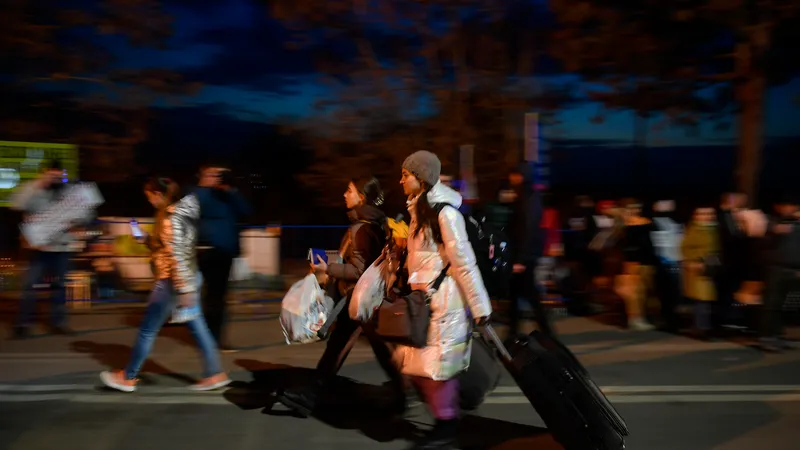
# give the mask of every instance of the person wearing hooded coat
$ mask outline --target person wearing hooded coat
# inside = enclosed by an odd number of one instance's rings
[[[356,283],[367,268],[380,256],[385,244],[387,218],[379,207],[383,202],[383,195],[378,180],[373,177],[352,179],[344,196],[351,225],[342,240],[340,247],[341,263],[326,263],[320,259],[311,263],[312,270],[331,297],[349,302]],[[314,412],[319,395],[328,387],[342,366],[349,353],[363,332],[368,339],[378,362],[390,378],[390,386],[394,391],[396,403],[392,403],[399,413],[406,408],[406,398],[403,378],[392,360],[391,351],[387,344],[373,333],[371,327],[352,320],[345,305],[337,317],[335,326],[327,342],[326,348],[317,365],[317,371],[320,377],[316,383],[295,389],[287,389],[279,393],[278,400],[302,416],[307,417]]]
[[[462,203],[462,196],[439,181],[441,163],[434,153],[418,150],[403,162],[401,184],[406,195],[410,218],[407,257],[408,282],[412,289],[427,290],[431,296],[430,303],[431,313],[426,347],[416,348],[400,345],[395,348],[394,356],[403,374],[408,376],[437,421],[432,430],[416,445],[416,449],[450,449],[455,442],[459,413],[459,390],[458,375],[469,367],[473,321],[479,324],[487,323],[492,310],[489,296],[479,271],[473,249],[467,235],[464,217],[458,209]],[[430,287],[444,269],[447,274],[437,291],[430,291]]]

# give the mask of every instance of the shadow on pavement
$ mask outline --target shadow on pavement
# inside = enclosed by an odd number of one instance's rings
[[[69,344],[71,350],[79,353],[88,354],[100,364],[111,369],[123,369],[127,364],[131,354],[131,347],[119,344],[106,344],[87,341],[76,341]],[[141,371],[143,373],[154,373],[178,380],[190,384],[195,383],[197,380],[189,376],[172,372],[167,368],[149,359],[145,361]],[[141,382],[144,384],[155,384],[145,375],[140,375]]]
[[[344,377],[337,377],[332,387],[318,399],[318,412],[314,413],[313,417],[332,427],[347,430],[358,430],[371,439],[380,442],[388,442],[398,439],[411,439],[415,437],[416,427],[402,418],[394,417],[389,413],[390,393],[387,388],[359,383]],[[254,381],[247,383],[237,383],[225,392],[224,397],[239,408],[247,410],[262,409],[263,414],[277,416],[294,416],[295,414],[278,403],[275,396],[276,391],[307,385],[316,380],[315,370],[268,363],[252,360],[239,359],[233,362],[251,373]]]
[[[372,440],[383,443],[398,440],[414,440],[422,434],[415,423],[391,413],[391,392],[388,387],[364,384],[345,377],[337,377],[331,389],[319,398],[318,409],[312,416],[331,427],[346,430],[358,430]],[[225,392],[225,399],[244,410],[261,409],[268,415],[291,416],[295,415],[280,404],[276,405],[275,393],[279,390],[306,385],[317,378],[313,369],[274,364],[252,360],[239,359],[233,362],[252,373],[253,381],[249,383],[237,383]],[[464,450],[473,450],[495,448],[527,448],[535,440],[539,449],[556,450],[562,448],[552,441],[545,429],[479,416],[465,416],[460,428],[459,439]]]

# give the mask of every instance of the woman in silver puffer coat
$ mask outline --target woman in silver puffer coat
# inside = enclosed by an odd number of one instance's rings
[[[153,232],[143,239],[152,253],[152,264],[156,281],[149,299],[129,363],[124,370],[106,371],[101,373],[100,378],[107,387],[124,392],[134,392],[137,387],[137,375],[147,358],[159,331],[178,306],[184,308],[183,312],[197,311],[183,315],[183,319],[199,344],[204,363],[204,378],[189,388],[196,391],[208,391],[226,386],[230,381],[222,367],[217,346],[197,305],[199,298],[199,276],[196,260],[196,223],[199,218],[199,204],[194,194],[179,198],[179,185],[168,178],[152,178],[145,184],[144,191],[149,201],[157,210]]]
[[[492,311],[490,300],[477,266],[475,256],[467,235],[463,216],[458,209],[463,201],[461,195],[439,181],[441,163],[435,154],[425,151],[418,151],[407,158],[403,164],[401,184],[408,199],[408,209],[411,217],[409,230],[407,266],[410,286],[414,289],[427,289],[443,270],[448,269],[448,274],[437,291],[431,297],[431,314],[427,346],[423,348],[397,346],[395,356],[402,373],[409,376],[436,419],[436,426],[416,448],[421,449],[440,449],[451,448],[455,441],[459,410],[458,380],[457,375],[468,368],[470,361],[470,335],[474,322],[486,322]],[[437,205],[448,205],[437,209]]]

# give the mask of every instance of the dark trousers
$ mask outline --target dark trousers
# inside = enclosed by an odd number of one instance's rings
[[[53,278],[51,285],[51,325],[55,327],[65,326],[66,317],[66,302],[65,279],[68,268],[70,254],[66,252],[54,252],[32,251],[30,256],[29,265],[25,278],[18,316],[16,322],[16,326],[21,327],[31,326],[36,308],[36,294],[33,286],[42,282],[45,276],[49,276]]]
[[[681,291],[680,268],[678,264],[666,261],[661,261],[657,267],[656,278],[656,286],[661,306],[661,319],[666,329],[674,330],[679,327],[678,318],[676,313],[676,309],[680,302],[681,296]]]
[[[223,340],[224,327],[227,321],[227,305],[226,296],[228,289],[230,273],[234,257],[232,254],[218,249],[214,248],[200,251],[198,258],[199,267],[204,279],[205,295],[202,301],[203,313],[212,335],[220,346],[224,345]]]
[[[742,283],[741,276],[732,264],[725,264],[722,271],[718,274],[714,281],[717,292],[717,306],[713,324],[717,328],[727,325],[737,320],[736,315],[737,311],[734,296]]]
[[[714,306],[713,302],[707,301],[702,301],[694,300],[694,325],[696,330],[705,333],[711,330],[711,318],[714,310]]]
[[[523,318],[520,306],[520,302],[527,302],[533,309],[535,321],[542,332],[552,336],[554,331],[550,323],[546,309],[542,303],[542,296],[535,282],[534,273],[534,267],[526,267],[525,271],[521,273],[513,275],[511,280],[510,295],[510,299],[511,303],[509,313],[509,336],[513,337],[519,333],[519,325]]]
[[[373,350],[377,361],[389,378],[393,388],[400,393],[404,392],[404,379],[396,366],[393,362],[391,350],[387,343],[374,333],[371,324],[362,324],[351,319],[347,307],[344,307],[338,317],[327,343],[326,348],[317,365],[317,370],[324,381],[329,381],[338,373],[362,332],[367,338]]]
[[[784,323],[783,319],[785,302],[790,291],[799,284],[800,280],[799,270],[795,269],[773,266],[768,269],[763,304],[760,336],[767,338],[771,338],[782,337],[784,330]]]

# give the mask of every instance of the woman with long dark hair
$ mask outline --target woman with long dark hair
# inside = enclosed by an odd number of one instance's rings
[[[344,194],[344,199],[351,225],[342,239],[339,252],[342,262],[312,261],[311,268],[330,296],[341,301],[349,302],[354,288],[362,274],[380,255],[386,241],[386,217],[380,207],[383,203],[383,194],[378,180],[372,176],[351,179]],[[278,395],[279,401],[305,418],[314,412],[319,394],[327,387],[337,374],[362,332],[367,338],[374,352],[376,359],[390,379],[390,384],[393,389],[393,403],[395,412],[402,412],[407,405],[403,378],[392,361],[391,351],[385,342],[375,335],[369,325],[360,323],[350,318],[347,303],[337,317],[335,327],[329,338],[324,352],[317,365],[318,383],[295,389],[286,389]]]
[[[195,308],[199,298],[199,284],[196,257],[196,222],[199,217],[199,204],[194,194],[180,198],[178,184],[167,178],[148,179],[144,187],[145,194],[156,211],[153,232],[143,239],[152,253],[152,264],[156,281],[132,351],[131,359],[124,370],[105,371],[100,374],[101,381],[108,387],[124,392],[136,391],[138,374],[149,354],[157,334],[176,308]],[[204,378],[189,388],[201,392],[227,386],[231,381],[223,370],[215,341],[210,332],[203,316],[199,311],[188,317],[186,323],[197,341],[204,361]]]
[[[429,292],[431,313],[427,343],[424,348],[398,346],[394,353],[403,373],[409,376],[437,421],[432,431],[417,445],[417,449],[440,449],[451,448],[455,440],[459,413],[459,389],[457,376],[470,366],[470,336],[473,320],[480,323],[487,321],[492,311],[490,300],[476,263],[476,259],[467,235],[463,216],[458,209],[462,202],[461,195],[438,181],[442,165],[435,154],[419,150],[403,162],[401,184],[408,199],[408,209],[411,217],[407,254],[408,282],[412,289],[428,290],[444,269],[448,273],[438,290]]]
[[[629,328],[642,331],[652,330],[654,326],[647,320],[647,312],[649,301],[654,295],[654,277],[656,261],[655,251],[651,239],[651,233],[654,229],[653,223],[648,219],[642,216],[642,204],[634,199],[627,199],[622,201],[622,209],[623,231],[620,242],[625,260],[623,267],[623,277],[617,280],[623,283],[622,291],[627,292],[624,296]]]

